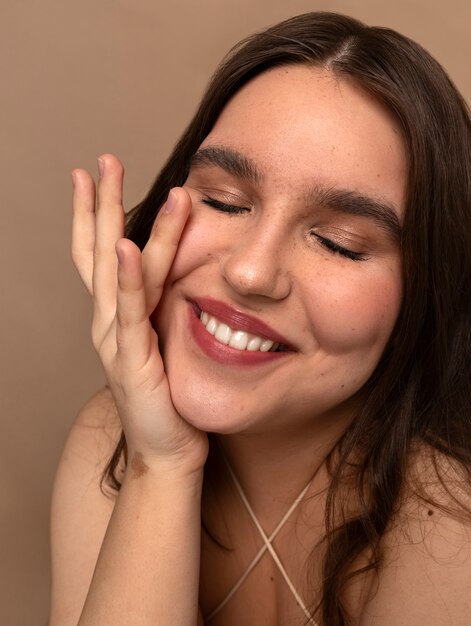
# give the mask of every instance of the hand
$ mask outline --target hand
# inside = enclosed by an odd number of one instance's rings
[[[122,202],[123,167],[116,157],[107,153],[99,159],[100,173],[97,206],[95,211],[95,183],[87,170],[74,169],[72,257],[83,282],[92,296],[94,305],[92,340],[102,362],[126,437],[129,455],[138,454],[143,458],[176,461],[198,469],[204,465],[208,449],[207,435],[193,427],[178,414],[172,403],[168,383],[158,345],[158,338],[148,318],[160,300],[164,284],[176,253],[179,241],[191,209],[191,199],[182,187],[171,190],[166,203],[159,213],[143,254],[133,242],[124,238],[124,213]],[[146,258],[145,279],[142,270],[142,256]]]

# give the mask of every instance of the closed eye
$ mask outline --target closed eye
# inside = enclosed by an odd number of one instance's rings
[[[341,246],[331,240],[314,233],[314,235],[321,244],[321,245],[334,254],[338,254],[351,260],[356,261],[363,261],[369,258],[363,253],[356,252]]]
[[[332,253],[337,254],[354,261],[360,261],[367,260],[368,257],[363,253],[356,252],[339,245],[333,241],[318,234],[312,233],[321,244],[321,245]],[[226,203],[211,197],[202,197],[201,202],[219,211],[231,214],[241,214],[250,212],[250,208]]]
[[[221,201],[210,197],[207,197],[200,200],[205,204],[222,212],[234,214],[239,214],[248,212],[251,210],[247,207],[243,207],[230,204]]]

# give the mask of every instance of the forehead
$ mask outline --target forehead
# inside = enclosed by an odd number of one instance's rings
[[[297,193],[303,186],[317,184],[322,186],[343,187],[385,199],[401,213],[404,205],[407,172],[405,150],[401,132],[394,118],[384,106],[349,79],[343,79],[321,68],[296,65],[277,68],[265,72],[248,83],[226,105],[211,132],[203,142],[202,147],[214,145],[227,147],[247,156],[261,172],[263,182],[274,193]]]

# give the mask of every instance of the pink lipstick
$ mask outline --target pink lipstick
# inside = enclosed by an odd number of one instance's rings
[[[270,362],[287,356],[296,350],[281,334],[272,329],[269,325],[253,316],[232,306],[211,298],[199,298],[189,301],[189,318],[191,334],[199,347],[206,355],[223,364],[238,365],[255,365]],[[217,319],[220,323],[225,324],[234,331],[243,331],[271,341],[279,345],[278,350],[265,352],[258,350],[251,351],[234,348],[219,341],[209,332],[200,320],[200,315],[202,311]]]

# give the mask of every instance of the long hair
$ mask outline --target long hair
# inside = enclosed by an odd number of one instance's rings
[[[365,388],[365,404],[337,444],[334,464],[331,454],[331,482],[327,493],[322,593],[315,609],[326,626],[340,626],[350,622],[342,596],[348,581],[365,571],[377,572],[381,565],[380,542],[400,505],[408,473],[408,463],[418,444],[453,461],[469,479],[471,463],[471,299],[471,128],[469,110],[443,69],[420,45],[390,29],[366,26],[358,21],[342,15],[322,12],[297,16],[250,37],[235,46],[216,71],[194,117],[144,200],[128,215],[127,234],[142,250],[149,237],[151,226],[170,189],[186,182],[190,159],[214,125],[225,104],[247,81],[275,66],[298,64],[326,68],[338,77],[354,81],[385,106],[400,124],[408,158],[407,194],[401,246],[403,265],[403,299],[400,314],[385,352]],[[341,492],[347,472],[354,479],[359,503],[354,515],[343,510]],[[120,456],[127,451],[123,435],[106,471],[107,480],[119,489],[115,472]],[[367,567],[356,566],[360,555],[367,555]]]

